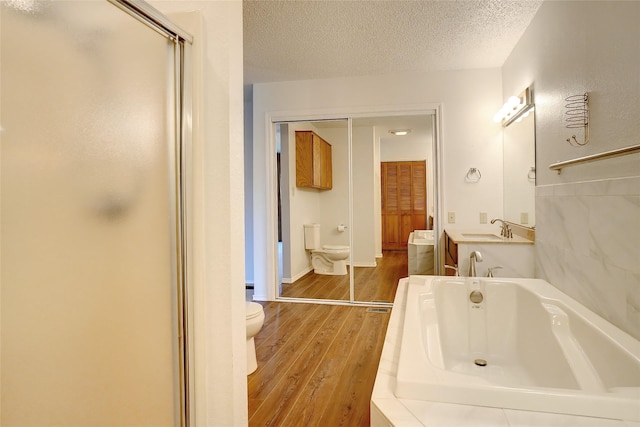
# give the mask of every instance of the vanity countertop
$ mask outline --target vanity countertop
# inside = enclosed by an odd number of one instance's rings
[[[461,229],[449,227],[445,229],[446,234],[457,244],[481,243],[482,244],[532,244],[535,242],[515,234],[514,233],[512,238],[506,238],[501,236],[499,231],[483,229]]]

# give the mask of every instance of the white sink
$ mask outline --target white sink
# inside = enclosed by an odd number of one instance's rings
[[[466,239],[480,240],[497,241],[501,241],[504,239],[503,238],[497,235],[490,233],[462,233],[462,237]]]

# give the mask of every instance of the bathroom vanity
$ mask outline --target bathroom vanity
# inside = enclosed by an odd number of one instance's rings
[[[534,277],[534,240],[517,234],[507,238],[492,230],[480,229],[468,229],[446,228],[444,236],[444,264],[457,267],[461,276],[467,276],[469,269],[469,256],[474,251],[479,251],[482,255],[482,261],[476,264],[477,276],[487,276],[490,270],[495,277],[517,277],[530,278]],[[455,275],[454,270],[446,269],[446,275]]]

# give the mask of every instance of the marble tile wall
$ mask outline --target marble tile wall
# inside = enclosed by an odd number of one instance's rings
[[[476,276],[486,278],[489,268],[502,267],[493,271],[494,277],[502,277],[531,278],[535,277],[535,252],[533,244],[519,244],[515,243],[499,244],[490,243],[486,244],[480,243],[460,243],[458,246],[458,265],[461,276],[468,276],[471,252],[476,250],[480,252],[483,260],[476,263]]]
[[[640,177],[623,178],[541,186],[536,187],[536,277],[544,279],[634,337],[640,340]]]

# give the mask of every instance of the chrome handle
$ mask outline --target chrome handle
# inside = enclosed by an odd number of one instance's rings
[[[444,266],[446,271],[446,269],[450,269],[454,270],[456,278],[458,275],[459,277],[459,272],[457,267],[455,266],[447,265],[445,264]]]
[[[496,266],[488,269],[487,277],[494,277],[493,274],[493,270],[504,268],[501,266]]]

